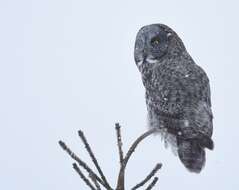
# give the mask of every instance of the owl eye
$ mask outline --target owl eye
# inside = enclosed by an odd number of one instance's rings
[[[151,39],[151,45],[154,46],[154,47],[159,45],[161,40],[160,39],[158,36]]]

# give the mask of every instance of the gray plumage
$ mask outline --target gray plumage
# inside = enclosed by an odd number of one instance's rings
[[[136,38],[134,55],[136,64],[142,76],[142,80],[146,90],[146,101],[148,113],[149,126],[158,128],[166,144],[171,144],[172,148],[175,149],[181,161],[188,170],[194,172],[199,173],[205,164],[205,148],[213,149],[213,142],[211,139],[213,129],[209,81],[208,77],[201,67],[196,64],[188,53],[182,41],[174,31],[166,25],[160,24],[152,24],[141,28],[138,33]]]

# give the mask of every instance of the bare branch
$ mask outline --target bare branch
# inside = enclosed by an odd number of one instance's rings
[[[107,190],[113,190],[107,181],[99,165],[97,160],[82,131],[79,131],[78,133],[85,146],[86,149],[90,157],[99,173],[99,176],[83,161],[73,152],[67,146],[63,141],[59,141],[59,143],[62,149],[67,152],[68,155],[78,163],[80,167],[75,163],[74,162],[73,167],[80,176],[81,178],[91,190],[101,190],[101,188],[105,188]],[[120,164],[120,168],[117,181],[117,185],[115,189],[116,190],[125,190],[124,185],[125,187],[125,182],[124,180],[126,167],[129,160],[139,143],[145,139],[145,138],[159,130],[158,129],[154,128],[144,133],[135,140],[127,152],[125,158],[124,156],[122,148],[122,140],[120,126],[117,122],[115,126],[117,138],[117,143],[119,154]],[[157,173],[160,168],[161,168],[162,164],[157,164],[154,168],[146,177],[146,178],[132,188],[131,190],[135,190],[144,185]],[[156,176],[151,183],[150,183],[146,189],[146,190],[150,190],[154,187],[158,180]],[[87,178],[84,174],[80,169],[81,166],[84,169],[88,172],[89,176]]]
[[[156,184],[158,180],[158,177],[155,177],[154,179],[145,190],[151,190]]]
[[[162,166],[162,164],[160,163],[158,163],[145,179],[143,180],[132,188],[131,190],[135,190],[139,188],[140,187],[141,187],[151,179],[157,172]]]
[[[126,167],[126,165],[133,152],[134,152],[138,144],[144,139],[150,135],[156,132],[158,130],[155,128],[152,129],[144,133],[139,137],[138,137],[134,143],[132,145],[127,153],[125,158],[124,161],[124,167]]]
[[[74,164],[73,162],[73,167],[78,174],[79,174],[81,178],[91,190],[96,190],[90,182],[85,176],[75,162]]]
[[[122,144],[123,146],[121,132],[121,127],[118,122],[117,124],[116,122],[115,126],[117,138],[117,143],[119,154],[120,164],[122,167],[124,157],[123,155]]]
[[[118,177],[117,187],[116,190],[124,190],[124,181],[125,169],[129,159],[139,143],[144,139],[150,135],[156,132],[159,129],[153,128],[152,129],[144,133],[140,136],[137,138],[128,151],[123,161],[123,163],[120,169],[120,171]]]
[[[89,154],[92,160],[100,175],[102,180],[103,180],[104,183],[106,188],[110,190],[112,189],[109,184],[100,167],[97,160],[94,155],[84,135],[83,131],[79,130],[78,132],[79,136],[83,142],[87,151]]]
[[[90,173],[89,178],[91,178],[91,179],[95,185],[96,189],[97,190],[101,190],[100,186],[95,177],[93,176],[95,175],[91,175]]]
[[[90,174],[94,176],[97,181],[105,187],[107,188],[107,186],[105,184],[89,166],[77,156],[76,156],[74,152],[71,151],[63,141],[59,141],[59,144],[63,150],[65,150],[71,157],[73,159],[82,167]]]

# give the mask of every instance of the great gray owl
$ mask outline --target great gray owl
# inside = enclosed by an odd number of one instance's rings
[[[201,171],[205,163],[205,148],[213,149],[213,142],[211,138],[213,130],[213,125],[212,121],[213,117],[211,109],[210,91],[209,80],[202,68],[195,64],[195,63],[187,51],[182,41],[179,37],[172,29],[165,25],[161,24],[153,24],[142,27],[139,31],[136,38],[134,54],[136,64],[142,76],[142,80],[146,91],[146,101],[148,113],[149,126],[158,128],[165,142],[170,144],[176,151],[180,159],[186,168],[190,171],[198,173]]]

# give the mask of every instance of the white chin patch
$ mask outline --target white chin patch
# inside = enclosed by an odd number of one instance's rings
[[[147,58],[146,57],[146,61],[149,63],[157,63],[159,61],[157,59]]]
[[[140,66],[143,64],[143,60],[142,60],[138,62],[137,61],[137,65]]]

